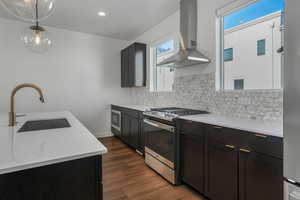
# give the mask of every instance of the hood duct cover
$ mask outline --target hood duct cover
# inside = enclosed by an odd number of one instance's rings
[[[211,60],[197,50],[197,26],[198,20],[197,22],[198,15],[197,8],[198,10],[197,4],[197,0],[181,0],[180,5],[180,48],[179,52],[172,56],[164,60],[157,65],[160,66],[171,66],[176,68],[202,64],[211,62],[209,61]]]

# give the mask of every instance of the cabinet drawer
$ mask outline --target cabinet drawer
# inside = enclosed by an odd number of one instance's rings
[[[249,137],[249,145],[253,152],[254,151],[260,153],[261,153],[283,159],[283,139],[278,137],[269,136],[261,134],[252,133]]]
[[[139,111],[130,109],[124,108],[122,109],[124,114],[128,115],[135,118],[139,118],[140,117],[140,113],[142,112]]]
[[[205,127],[204,124],[203,124],[196,122],[185,120],[179,122],[180,124],[180,133],[183,134],[188,135],[203,136],[204,134],[205,129],[203,128]]]
[[[242,140],[242,138],[240,134],[239,135],[237,130],[235,130],[223,127],[215,126],[211,125],[207,125],[206,128],[206,136],[208,140],[211,140],[216,141],[220,143],[231,145],[233,145],[235,146],[240,144]]]

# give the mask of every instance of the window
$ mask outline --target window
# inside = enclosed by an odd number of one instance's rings
[[[234,89],[236,90],[240,90],[244,89],[244,79],[237,79],[235,80],[234,81]]]
[[[259,56],[267,54],[266,53],[266,46],[265,48],[266,44],[265,45],[266,41],[264,38],[263,40],[261,40],[257,41],[257,55]]]
[[[173,90],[174,78],[174,70],[173,68],[163,67],[157,66],[157,64],[176,53],[177,49],[177,44],[176,40],[172,39],[168,39],[161,42],[155,43],[152,47],[152,54],[151,58],[152,61],[150,65],[151,65],[151,82],[150,91],[161,92],[166,92],[171,91]]]
[[[216,88],[226,90],[245,89],[278,89],[282,88],[282,70],[283,54],[280,50],[283,46],[283,37],[282,28],[284,21],[283,16],[285,0],[237,0],[217,10],[217,20],[218,26],[217,37],[217,59]]]
[[[225,49],[224,52],[224,59],[225,63],[227,61],[232,61],[233,59],[233,48],[227,48],[229,49]]]
[[[175,41],[173,40],[169,40],[167,41],[157,45],[156,48],[156,53],[158,57],[168,54],[173,52],[175,47]]]

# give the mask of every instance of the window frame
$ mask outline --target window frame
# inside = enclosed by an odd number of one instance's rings
[[[245,79],[241,78],[240,79],[236,79],[232,80],[234,81],[234,90],[239,90],[244,90],[245,86]],[[243,87],[242,88],[238,88],[238,89],[236,87],[236,82],[238,81],[242,81],[242,85]]]
[[[157,55],[156,46],[165,42],[172,40],[174,41],[174,50],[170,52],[165,53],[159,56],[162,57],[168,57],[172,55],[177,52],[178,52],[179,48],[179,45],[178,34],[170,34],[166,36],[165,36],[158,40],[151,42],[149,46],[150,46],[150,64],[149,68],[150,74],[150,86],[149,88],[150,92],[171,92],[174,90],[170,91],[158,91],[157,88],[157,72],[156,68],[157,62]],[[156,70],[156,74],[155,72]]]
[[[171,51],[161,54],[159,57],[167,57],[173,55],[176,51],[176,43],[175,39],[166,39],[168,40],[164,40],[163,42],[156,44],[154,48],[157,49],[156,47],[159,45],[169,41],[174,41],[174,49]],[[157,50],[156,53],[156,57],[158,57],[157,54]]]
[[[216,64],[215,83],[215,87],[216,91],[235,91],[237,90],[225,89],[224,64],[225,64],[224,59],[224,33],[225,35],[224,26],[224,17],[238,10],[242,9],[260,1],[261,0],[235,0],[226,4],[215,11],[216,21],[215,20],[216,30]],[[265,89],[251,89],[254,90],[282,90],[283,88],[283,82],[284,82],[283,78],[284,56],[282,56],[281,63],[281,88]],[[282,38],[284,38],[284,32],[282,32]],[[248,89],[243,89],[246,90],[250,90]]]
[[[266,55],[266,39],[259,39],[261,40],[257,40],[257,56],[262,56]],[[260,48],[259,50],[259,46],[260,42],[265,42],[263,43],[264,45],[264,52],[262,53],[259,52]]]
[[[232,47],[224,49],[224,54],[223,52],[224,58],[224,62],[227,62],[235,60],[234,59],[234,49],[235,48]],[[225,51],[227,50],[231,50],[231,57],[229,59],[225,59],[225,54],[226,56]]]

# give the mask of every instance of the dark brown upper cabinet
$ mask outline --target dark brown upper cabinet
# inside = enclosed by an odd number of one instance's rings
[[[147,48],[146,44],[139,43],[135,43],[121,51],[121,87],[145,87],[146,85],[146,48]]]

